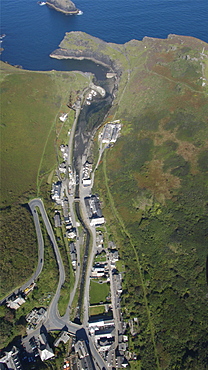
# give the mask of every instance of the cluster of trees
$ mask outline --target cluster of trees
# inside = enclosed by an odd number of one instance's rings
[[[37,248],[36,235],[34,225],[28,206],[18,203],[1,210],[1,242],[0,240],[1,256],[0,264],[1,272],[1,296],[2,298],[11,291],[11,290],[20,285],[31,275],[35,268],[37,261]]]

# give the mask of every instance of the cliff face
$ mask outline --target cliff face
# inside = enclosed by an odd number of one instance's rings
[[[62,12],[66,14],[77,14],[79,10],[78,10],[73,2],[69,0],[47,0],[46,3],[48,6],[52,7],[56,10]]]

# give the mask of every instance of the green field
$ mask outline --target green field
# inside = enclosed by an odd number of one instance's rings
[[[1,198],[0,202],[1,212],[1,281],[2,285],[0,296],[1,298],[28,278],[36,266],[37,260],[37,249],[35,232],[31,215],[27,206],[29,199],[39,196],[49,197],[50,191],[50,186],[45,183],[52,180],[50,175],[57,165],[57,151],[61,142],[66,140],[67,132],[73,123],[74,112],[66,107],[70,94],[75,101],[78,91],[89,85],[89,79],[78,73],[56,72],[36,72],[26,71],[1,63],[1,187]],[[63,126],[59,119],[60,112],[69,112],[69,118]]]
[[[91,305],[98,304],[101,302],[105,303],[106,302],[106,298],[109,294],[110,290],[109,284],[107,283],[99,284],[101,283],[91,280],[90,285],[90,303]]]

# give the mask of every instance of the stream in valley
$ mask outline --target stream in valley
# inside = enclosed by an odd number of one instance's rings
[[[76,171],[76,176],[77,180],[75,194],[75,198],[79,200],[79,180],[82,175],[81,171],[82,159],[84,155],[86,160],[96,132],[104,120],[112,105],[114,92],[115,78],[98,81],[94,80],[94,84],[103,87],[106,92],[105,98],[96,97],[90,105],[85,104],[82,109],[78,120],[74,138],[73,157],[73,172]],[[80,202],[75,202],[75,208],[78,220],[80,221],[85,233],[85,241],[83,257],[80,280],[78,304],[76,316],[76,321],[80,322],[82,310],[86,270],[87,269],[88,257],[90,246],[90,242],[91,234],[83,220],[81,215]]]

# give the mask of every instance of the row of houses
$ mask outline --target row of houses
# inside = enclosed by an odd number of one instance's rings
[[[76,229],[77,228],[73,227],[71,216],[70,218],[68,199],[66,198],[64,198],[61,202],[62,207],[63,211],[63,216],[64,220],[63,221],[65,225],[66,230],[66,234],[67,238],[71,240],[76,238]],[[61,225],[62,225],[60,212],[57,210],[55,210],[54,219],[55,227],[61,227]]]
[[[75,351],[78,355],[78,365],[80,370],[94,370],[93,362],[85,341],[84,340],[80,340],[75,343]]]
[[[116,313],[114,318],[104,315],[100,315],[93,317],[91,316],[88,324],[89,332],[93,340],[98,351],[103,357],[109,366],[115,365],[116,368],[124,368],[128,366],[128,362],[126,358],[128,355],[127,348],[128,350],[128,337],[124,335],[126,328],[125,324],[122,320],[122,316],[120,302],[122,291],[122,273],[119,273],[116,267],[116,263],[119,259],[119,254],[115,244],[110,240],[106,252],[103,245],[103,238],[102,233],[98,232],[96,234],[98,240],[96,244],[100,245],[106,253],[106,261],[100,262],[94,264],[91,273],[91,278],[107,278],[107,281],[111,281],[111,292],[112,300],[110,305],[113,309],[113,313]],[[118,341],[118,345],[115,349],[115,335]],[[115,321],[116,319],[117,321],[118,332],[116,332]]]
[[[108,264],[106,263],[97,263],[92,267],[91,274],[91,278],[94,278],[107,277],[109,269],[108,271]]]
[[[93,99],[93,96],[94,98],[97,94],[97,92],[93,89],[91,90],[90,91],[87,95],[86,98],[86,103],[87,105],[91,105],[91,103]]]

